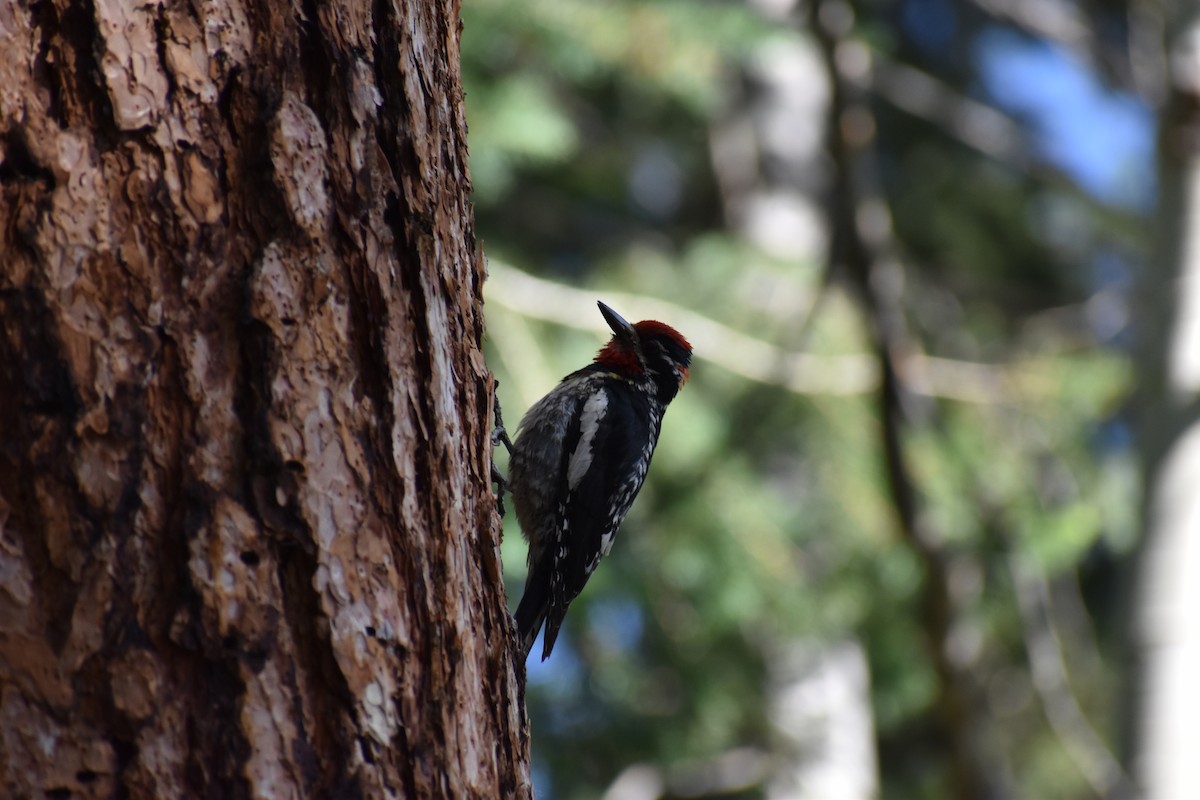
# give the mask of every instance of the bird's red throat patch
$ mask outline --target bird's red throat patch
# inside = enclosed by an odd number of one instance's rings
[[[614,336],[600,351],[596,357],[595,361],[623,375],[643,375],[644,370],[638,359],[637,355],[629,345]]]

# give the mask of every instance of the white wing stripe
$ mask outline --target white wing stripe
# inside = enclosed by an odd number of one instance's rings
[[[608,395],[604,389],[600,389],[590,396],[584,405],[580,422],[581,435],[578,443],[570,458],[568,468],[568,488],[573,491],[587,473],[593,457],[593,443],[601,421],[605,414],[608,402]]]

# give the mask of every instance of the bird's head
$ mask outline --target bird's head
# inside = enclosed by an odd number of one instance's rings
[[[596,356],[596,362],[628,378],[649,377],[655,386],[658,400],[664,404],[672,400],[688,378],[692,351],[691,345],[677,330],[661,322],[649,320],[631,324],[603,302],[598,302],[599,309],[614,335]]]

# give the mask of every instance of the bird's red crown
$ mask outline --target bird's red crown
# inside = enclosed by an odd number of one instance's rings
[[[682,334],[672,327],[664,323],[654,320],[644,320],[633,325],[640,338],[644,340],[655,336],[659,336],[671,339],[680,347],[689,352],[692,350],[692,345]]]
[[[615,334],[596,356],[595,361],[620,373],[628,375],[641,375],[644,370],[631,340]],[[678,347],[689,353],[693,348],[684,336],[671,326],[655,320],[644,320],[632,325],[640,342],[657,337],[669,339]],[[683,373],[686,377],[687,371],[685,366]]]

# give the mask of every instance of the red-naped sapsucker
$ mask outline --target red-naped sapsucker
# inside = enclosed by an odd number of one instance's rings
[[[569,375],[527,412],[520,424],[511,457],[508,482],[521,530],[529,543],[528,578],[515,617],[526,656],[544,622],[543,661],[550,655],[568,607],[582,589],[603,556],[608,554],[620,524],[644,482],[658,438],[665,409],[687,380],[692,351],[689,342],[673,328],[656,320],[631,324],[602,302],[597,305],[614,334],[591,364]]]

